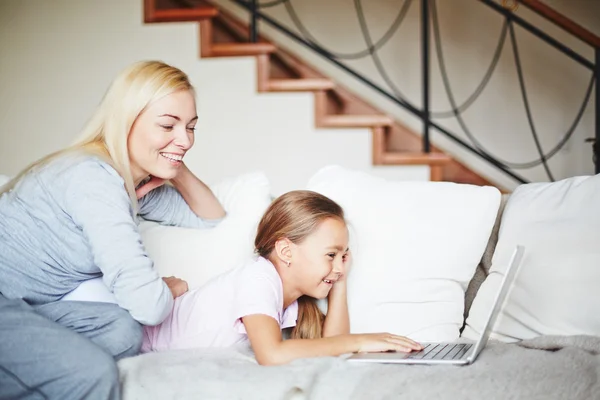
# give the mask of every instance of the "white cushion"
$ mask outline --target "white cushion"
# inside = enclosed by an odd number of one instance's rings
[[[263,173],[254,172],[224,181],[210,187],[227,212],[227,216],[216,228],[206,229],[191,229],[159,225],[155,222],[141,221],[140,230],[144,245],[160,276],[175,276],[187,281],[190,288],[199,287],[215,276],[251,259],[254,253],[254,240],[258,223],[271,201],[269,182]],[[67,300],[114,302],[114,297],[103,284],[101,279],[93,279],[85,282],[62,299]]]
[[[271,201],[269,181],[263,173],[250,173],[220,183],[211,188],[227,212],[227,217],[216,228],[202,230],[165,226],[146,221],[139,226],[145,247],[155,266],[161,276],[177,276],[187,281],[190,288],[201,286],[213,277],[249,260],[254,254],[254,240],[258,223]]]
[[[353,255],[353,265],[348,277],[348,299],[352,333],[389,331],[423,341],[456,341],[463,322],[464,294],[485,249],[498,211],[501,195],[496,188],[441,182],[395,182],[334,166],[321,169],[309,182],[308,189],[322,193],[337,202],[344,208],[350,230],[350,244]]]
[[[490,304],[498,288],[514,246],[519,243],[525,246],[525,255],[519,272],[494,328],[492,338],[508,342],[544,335],[600,335],[600,298],[598,294],[600,286],[600,248],[598,241],[600,230],[600,174],[592,177],[575,177],[552,183],[533,183],[519,186],[510,197],[501,220],[499,239],[492,261],[491,273],[482,284],[474,300],[463,336],[472,339],[478,337],[489,311]]]

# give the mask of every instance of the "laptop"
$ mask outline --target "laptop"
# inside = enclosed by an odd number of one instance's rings
[[[463,343],[422,343],[423,350],[409,353],[399,352],[365,353],[355,353],[346,360],[350,362],[388,363],[409,364],[466,365],[472,364],[486,345],[493,327],[521,263],[524,253],[524,246],[516,246],[501,284],[491,308],[488,318],[480,336],[476,343],[469,342]]]

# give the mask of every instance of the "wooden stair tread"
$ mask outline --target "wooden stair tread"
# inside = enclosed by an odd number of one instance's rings
[[[198,21],[212,18],[218,15],[219,11],[216,7],[204,6],[204,7],[173,9],[155,10],[153,14],[150,18],[146,18],[146,22],[175,22]]]
[[[382,165],[433,165],[440,166],[448,164],[452,161],[451,157],[443,153],[404,152],[384,152],[381,156],[380,160]]]
[[[212,57],[225,56],[251,56],[275,52],[278,49],[273,45],[269,43],[215,43],[210,46],[210,54]]]
[[[385,115],[378,114],[368,115],[359,115],[350,114],[346,115],[324,115],[318,126],[327,127],[337,127],[341,128],[348,127],[361,127],[368,128],[376,126],[387,126],[391,125],[395,122],[392,118]]]
[[[194,8],[157,10],[154,4],[157,0],[144,0],[144,22],[177,22],[196,21],[200,23],[201,57],[236,56],[256,56],[258,60],[258,91],[263,92],[270,91],[274,92],[285,91],[293,92],[310,91],[315,92],[315,105],[322,103],[316,110],[315,114],[317,126],[325,128],[371,128],[373,138],[373,164],[378,165],[430,165],[430,180],[435,181],[447,180],[454,181],[463,178],[462,169],[468,169],[459,162],[442,153],[432,145],[432,153],[421,153],[416,146],[399,146],[407,150],[399,151],[386,151],[393,126],[399,126],[394,119],[383,114],[370,114],[377,109],[352,109],[347,111],[355,114],[326,114],[334,110],[343,110],[348,98],[348,93],[311,67],[306,66],[298,59],[282,51],[261,37],[258,43],[243,42],[249,35],[245,20],[241,21],[227,11],[211,6],[203,6]],[[278,76],[290,76],[294,79],[269,79],[269,64],[275,59],[293,72],[286,74],[277,73]],[[224,29],[228,32],[227,41],[232,37],[241,42],[229,43],[213,43],[213,24],[217,21],[219,29]],[[327,99],[331,100],[334,96],[340,107],[327,107]],[[400,131],[417,136],[410,129],[404,128]],[[262,66],[263,71],[261,76],[261,63],[268,66]],[[484,179],[475,174],[480,181]],[[342,89],[342,95],[337,93]]]
[[[267,90],[270,91],[307,91],[330,90],[334,88],[335,86],[334,82],[328,79],[320,79],[317,78],[313,79],[273,79],[269,80]]]

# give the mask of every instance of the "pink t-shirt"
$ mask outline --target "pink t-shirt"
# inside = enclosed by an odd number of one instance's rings
[[[281,279],[272,263],[261,257],[215,278],[206,284],[175,299],[174,307],[171,313],[159,326],[144,326],[144,339],[141,352],[160,351],[171,349],[183,349],[205,347],[226,347],[249,340],[241,318],[248,315],[261,314],[274,318],[282,329],[295,326],[297,318],[298,308],[297,302],[292,303],[285,311],[283,307],[283,289]]]

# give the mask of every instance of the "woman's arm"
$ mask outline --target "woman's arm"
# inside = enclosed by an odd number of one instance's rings
[[[328,296],[328,308],[323,327],[323,337],[329,337],[337,335],[350,334],[349,318],[347,300],[347,285],[345,279],[342,279],[334,284]]]
[[[348,353],[359,352],[381,352],[391,350],[407,352],[421,349],[420,345],[407,338],[390,334],[368,334],[352,335],[348,334],[318,339],[292,339],[283,341],[280,328],[276,320],[268,316],[259,314],[245,316],[242,319],[257,360],[260,365],[272,365],[285,364],[299,358],[304,358],[326,356],[337,356]]]
[[[136,190],[139,201],[139,215],[146,220],[155,221],[165,225],[199,229],[215,227],[225,215],[225,211],[210,189],[201,181],[183,164],[176,178],[171,180],[172,185],[164,185],[165,181],[155,177]]]
[[[198,217],[208,219],[219,219],[225,216],[225,211],[220,203],[210,189],[188,169],[186,165],[182,163],[181,169],[177,174],[175,178],[171,180],[173,186],[177,189],[191,209]]]
[[[123,308],[129,311],[134,319],[145,325],[156,325],[163,321],[173,307],[173,294],[167,285],[158,275],[145,251],[136,223],[131,213],[131,202],[124,188],[122,180],[113,168],[105,164],[91,159],[79,163],[62,175],[62,179],[68,180],[64,196],[64,209],[76,225],[88,243],[91,254],[90,259],[103,274],[103,280],[106,286],[115,296],[117,303]]]

